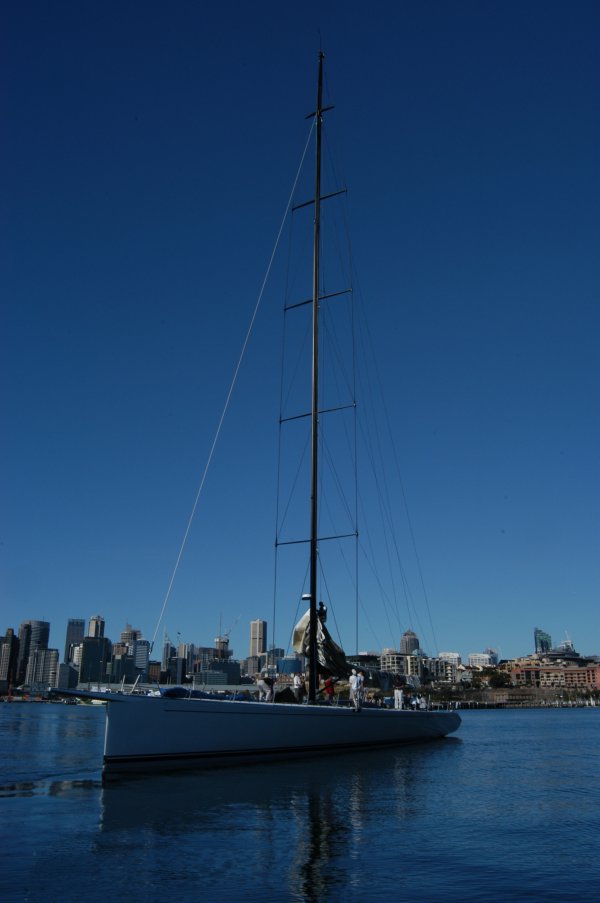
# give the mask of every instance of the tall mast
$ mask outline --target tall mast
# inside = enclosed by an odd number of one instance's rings
[[[323,52],[319,50],[316,112],[316,145],[313,246],[312,337],[312,393],[311,416],[311,486],[310,509],[310,572],[309,581],[310,603],[309,642],[309,702],[316,702],[318,686],[317,609],[317,551],[318,509],[317,500],[318,478],[318,330],[319,296],[320,205],[321,199],[321,156],[322,100]]]

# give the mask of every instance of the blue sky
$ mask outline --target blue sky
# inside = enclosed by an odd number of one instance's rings
[[[2,304],[1,347],[2,411],[0,630],[31,617],[52,621],[51,644],[62,647],[66,618],[102,614],[113,639],[128,621],[151,637],[306,136],[320,40],[326,52],[326,95],[337,106],[326,122],[347,184],[354,258],[382,378],[428,602],[422,614],[398,602],[397,617],[379,611],[368,589],[359,625],[359,648],[397,647],[400,629],[414,628],[427,651],[499,649],[505,657],[531,652],[533,627],[542,626],[559,642],[567,633],[582,653],[600,653],[599,390],[596,344],[599,331],[600,81],[597,53],[600,12],[593,2],[253,3],[22,3],[4,7],[2,34]],[[205,646],[229,626],[236,655],[246,655],[250,618],[272,619],[277,366],[281,297],[269,286],[165,616],[167,634]],[[297,605],[292,597],[277,612],[276,643],[285,646]],[[353,613],[336,602],[335,619],[347,650],[354,647]]]

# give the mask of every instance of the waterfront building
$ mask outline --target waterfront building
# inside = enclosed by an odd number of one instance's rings
[[[12,628],[7,628],[5,636],[0,638],[0,692],[4,692],[16,685],[19,642]]]
[[[536,627],[534,630],[534,634],[535,654],[543,654],[549,652],[552,647],[552,643],[551,636],[540,628]]]
[[[379,666],[382,671],[398,674],[404,674],[404,657],[402,653],[390,648],[384,648],[379,658]]]
[[[249,657],[259,656],[265,653],[267,648],[267,622],[263,620],[258,619],[250,622],[250,634]]]
[[[32,688],[40,688],[47,689],[50,687],[56,687],[58,678],[59,651],[56,649],[38,648],[31,651],[28,660],[25,679],[25,685]]]
[[[217,672],[225,675],[224,683],[231,684],[240,684],[241,673],[240,664],[238,661],[225,660],[218,660],[213,661],[211,668],[208,671],[200,672],[205,674]]]
[[[23,684],[26,680],[27,670],[30,655],[37,650],[42,650],[48,648],[50,625],[47,621],[29,620],[21,623],[19,630],[19,646],[17,666],[17,685]]]
[[[537,659],[520,659],[511,663],[510,670],[511,682],[516,686],[543,688],[554,688],[600,690],[600,664],[587,661],[577,662],[541,661]]]
[[[154,683],[159,683],[161,678],[161,662],[155,661],[149,661],[148,665],[147,672],[148,681]]]
[[[245,675],[254,676],[260,672],[261,668],[261,664],[262,656],[255,655],[257,656],[249,656],[242,664]]]
[[[297,655],[289,655],[278,659],[276,664],[278,674],[285,675],[291,675],[297,673],[303,673],[305,669],[305,661],[303,656]]]
[[[469,668],[486,668],[491,666],[492,662],[490,654],[486,652],[482,653],[469,653],[467,663]]]
[[[550,649],[548,653],[544,657],[551,659],[576,660],[580,658],[580,654],[575,649],[572,641],[568,638],[557,646]]]
[[[226,685],[229,683],[227,673],[224,671],[211,670],[203,670],[198,673],[194,681],[195,685],[199,684],[210,685]]]
[[[197,668],[197,655],[198,651],[194,644],[186,643],[179,643],[175,652],[176,658],[184,663],[183,667],[184,671],[184,677],[189,674]],[[214,658],[214,650],[212,650],[212,655]]]
[[[31,623],[27,621],[20,624],[18,634],[18,655],[15,684],[20,685],[24,683],[25,679],[31,641]]]
[[[416,634],[411,630],[407,630],[402,635],[400,641],[400,652],[404,655],[410,656],[419,649],[420,643]]]
[[[431,681],[444,681],[444,683],[456,683],[458,676],[458,668],[460,661],[460,656],[456,653],[447,653],[451,658],[442,658],[441,652],[436,658],[423,658],[423,671],[425,679]]]
[[[461,657],[459,653],[455,652],[439,652],[438,657],[441,661],[447,662],[453,664],[457,669],[461,662]]]
[[[404,673],[406,677],[413,678],[414,682],[420,683],[423,679],[423,671],[424,657],[421,655],[404,655]]]
[[[194,647],[194,653],[193,666],[192,671],[197,672],[210,669],[212,663],[215,658],[215,651],[214,647]]]
[[[81,655],[79,675],[79,679],[80,683],[98,682],[105,681],[107,674],[107,667],[111,659],[112,645],[109,639],[103,636],[96,637],[85,637],[81,645]]]
[[[129,646],[131,646],[138,640],[143,636],[141,630],[132,628],[130,624],[126,623],[126,624],[120,635],[120,642]]]
[[[75,646],[73,650],[73,655],[71,663],[77,670],[79,672],[81,662],[81,658],[83,645],[83,641],[79,645]]]
[[[214,643],[215,643],[214,650],[214,658],[218,660],[227,660],[234,654],[229,649],[229,635],[222,635],[215,638]]]
[[[457,666],[454,661],[449,661],[436,657],[424,657],[422,660],[423,674],[426,681],[439,681],[455,683],[457,679]]]
[[[499,662],[499,656],[497,650],[487,647],[489,648],[484,649],[484,653],[490,656],[490,662],[491,666],[497,666]]]
[[[169,666],[169,671],[172,681],[178,684],[181,684],[185,682],[187,675],[186,660],[177,656],[170,661]]]
[[[266,667],[271,669],[275,669],[277,665],[277,661],[283,658],[285,654],[285,649],[278,647],[272,647],[263,657]]]
[[[77,687],[79,676],[78,668],[74,667],[74,665],[70,663],[61,663],[58,667],[58,673],[56,687],[63,689],[74,689]]]
[[[68,620],[67,624],[63,662],[66,663],[71,663],[73,659],[74,648],[82,643],[84,637],[85,623],[84,619],[77,619],[73,618]]]
[[[439,660],[443,669],[443,675],[440,679],[446,682],[453,683],[457,683],[458,679],[460,664],[456,664],[455,661],[451,661],[439,658]]]
[[[106,677],[109,682],[118,683],[124,680],[127,683],[134,683],[138,675],[133,657],[127,652],[115,652],[113,649],[111,660],[107,666],[107,672]]]
[[[137,639],[133,645],[132,650],[132,655],[136,670],[142,674],[142,679],[144,679],[147,674],[150,657],[150,644],[149,640]]]
[[[166,672],[169,667],[169,662],[171,658],[175,655],[175,647],[171,643],[168,637],[165,635],[163,646],[162,656],[161,663],[161,670]]]
[[[96,615],[89,618],[87,636],[93,638],[104,637],[105,622],[101,615]]]

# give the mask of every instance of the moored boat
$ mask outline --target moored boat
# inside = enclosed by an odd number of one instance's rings
[[[106,703],[106,727],[104,753],[104,777],[108,779],[126,773],[165,769],[206,767],[344,750],[362,750],[445,737],[460,726],[460,718],[456,712],[396,709],[374,706],[329,705],[319,697],[319,677],[336,673],[343,678],[349,675],[349,667],[344,674],[343,652],[336,647],[334,664],[323,658],[324,620],[317,609],[319,476],[319,421],[322,413],[319,406],[319,310],[322,299],[320,278],[321,132],[324,109],[322,99],[323,73],[323,54],[319,52],[316,108],[313,114],[316,150],[315,178],[313,248],[312,336],[311,391],[310,486],[309,591],[306,595],[309,607],[304,623],[302,649],[308,660],[308,699],[302,704],[261,702],[237,699],[199,698],[190,693],[175,697],[163,693],[148,696],[122,693],[79,694],[90,700]]]

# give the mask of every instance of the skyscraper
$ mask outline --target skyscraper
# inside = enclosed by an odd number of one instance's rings
[[[411,630],[407,630],[402,635],[400,641],[400,652],[404,655],[412,655],[415,651],[419,649],[420,644],[417,635]]]
[[[135,629],[127,622],[125,626],[121,633],[120,638],[120,642],[124,644],[133,645],[136,641],[141,639],[142,635],[141,630]]]
[[[266,652],[267,628],[267,622],[262,620],[256,620],[250,621],[250,634],[249,657],[258,656]]]
[[[162,656],[161,667],[163,671],[167,671],[169,666],[169,662],[171,658],[175,655],[175,649],[172,645],[170,639],[165,635],[163,646],[163,651]]]
[[[540,628],[536,627],[534,630],[534,636],[535,650],[536,654],[541,654],[549,652],[552,647],[552,643],[551,636]]]
[[[104,637],[88,637],[84,638],[81,645],[81,654],[79,678],[79,682],[100,681],[106,680],[107,666],[110,661],[112,650],[112,645],[109,639]]]
[[[25,682],[29,658],[32,653],[38,650],[43,650],[48,648],[50,626],[49,622],[32,620],[22,622],[19,628],[19,649],[17,667],[17,684],[21,684]]]
[[[83,619],[68,619],[67,626],[63,661],[67,663],[71,662],[73,658],[73,647],[77,646],[83,641],[84,635],[85,623]]]
[[[4,637],[0,637],[0,691],[4,692],[16,684],[17,668],[19,643],[12,628],[8,628]]]
[[[148,666],[150,658],[150,641],[141,639],[137,639],[133,645],[133,656],[136,669],[140,671],[145,675],[147,674]]]
[[[89,619],[87,636],[97,638],[104,637],[105,620],[99,615],[95,615]]]
[[[29,687],[41,687],[46,688],[56,686],[57,682],[58,671],[59,653],[57,649],[42,649],[38,648],[31,651],[28,660],[25,682]]]

